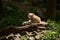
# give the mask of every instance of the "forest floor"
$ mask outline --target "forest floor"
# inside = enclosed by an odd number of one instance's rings
[[[25,25],[25,28],[24,26],[22,27],[23,26],[17,27],[8,27],[1,30],[0,31],[0,40],[39,40],[41,36],[42,38],[43,34],[44,36],[45,30],[48,30],[46,28],[48,27],[45,25],[41,25],[43,24],[39,25],[41,24],[37,25],[33,24],[35,25]]]

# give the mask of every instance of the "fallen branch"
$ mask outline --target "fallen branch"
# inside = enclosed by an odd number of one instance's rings
[[[7,34],[5,35],[15,32],[13,33],[20,31],[27,30],[25,29],[29,30],[36,28],[42,29],[46,29],[47,25],[47,22],[45,25],[45,22],[40,22],[42,23],[36,23],[29,25],[21,26],[17,27],[11,26],[4,28],[0,30],[0,37],[2,33],[2,35],[3,35]],[[29,29],[29,28],[30,28],[31,29]]]

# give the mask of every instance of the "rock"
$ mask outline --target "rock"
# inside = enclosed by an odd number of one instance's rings
[[[33,35],[32,32],[27,32],[26,30],[26,32],[28,36],[32,36]]]
[[[38,35],[38,34],[42,34],[39,32],[33,31]]]
[[[26,35],[25,35],[21,37],[21,40],[27,40],[28,39]]]
[[[33,37],[29,37],[29,40],[35,40],[35,38]]]
[[[14,34],[12,33],[5,38],[8,39],[10,37],[14,37]]]
[[[20,37],[22,36],[18,33],[14,35],[17,37],[17,36]]]
[[[32,24],[28,21],[26,21],[21,24],[23,25],[28,25]]]
[[[20,36],[21,38],[21,36],[18,32],[16,35],[15,33],[15,36],[14,40],[21,40]]]
[[[49,23],[42,21],[41,20],[40,24],[47,25]]]
[[[46,29],[46,27],[40,26],[41,27],[37,27],[40,29]]]
[[[36,35],[35,38],[38,40],[40,37],[40,35]]]

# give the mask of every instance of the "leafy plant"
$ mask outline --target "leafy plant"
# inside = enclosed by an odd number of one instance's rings
[[[47,29],[44,33],[44,36],[40,37],[40,40],[57,40],[57,34],[59,33],[52,31],[48,31]]]
[[[55,21],[49,20],[47,20],[48,24],[48,28],[46,28],[50,30],[45,30],[44,32],[44,36],[40,37],[40,40],[60,40],[60,30],[59,32],[60,28],[60,24]]]
[[[54,22],[56,21],[47,20],[48,24],[48,29],[52,29],[51,30],[60,32],[59,29],[60,31],[60,23]]]

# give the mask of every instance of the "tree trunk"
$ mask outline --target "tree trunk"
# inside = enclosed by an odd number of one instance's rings
[[[47,0],[47,9],[46,18],[53,20],[55,20],[56,12],[56,0]]]

